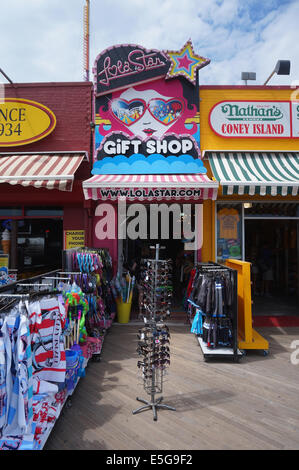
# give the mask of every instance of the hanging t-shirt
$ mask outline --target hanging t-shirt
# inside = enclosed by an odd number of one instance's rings
[[[16,336],[17,331],[19,323],[19,318],[16,311],[16,314],[6,316],[3,325],[1,329],[1,334],[2,334],[5,352],[5,391],[3,391],[3,395],[5,395],[5,404],[4,411],[5,415],[3,433],[5,432],[5,428],[8,422],[9,409],[12,401],[12,395],[14,383],[14,379],[16,371],[14,360],[14,356]]]
[[[33,365],[33,374],[43,380],[54,382],[65,382],[66,365],[64,344],[62,335],[65,319],[65,314],[64,307],[58,302],[57,298],[42,298],[39,302],[35,302],[29,306],[32,321],[37,321],[31,325],[32,337]]]
[[[232,209],[224,208],[219,211],[217,215],[219,222],[219,238],[230,239],[238,239],[238,223],[240,219],[238,211],[236,209]]]
[[[31,428],[33,414],[32,409],[33,384],[32,379],[32,371],[31,350],[29,326],[28,318],[23,313],[16,316],[12,315],[7,317],[3,326],[2,331],[4,338],[5,350],[7,359],[6,379],[7,399],[6,422],[3,431],[3,435],[7,436],[12,435],[22,435],[30,432]]]
[[[0,319],[0,437],[2,434],[2,430],[5,424],[6,416],[7,399],[6,386],[6,366],[5,349],[3,335],[1,331],[3,324],[2,319]]]

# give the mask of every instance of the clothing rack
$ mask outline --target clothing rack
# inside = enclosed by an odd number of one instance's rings
[[[188,299],[189,308],[190,308],[198,312],[198,309],[202,313],[204,318],[209,320],[210,327],[217,328],[217,321],[231,323],[231,332],[232,336],[231,341],[231,346],[218,346],[210,347],[203,339],[203,335],[199,334],[196,334],[204,359],[207,360],[211,358],[224,358],[231,359],[235,362],[238,362],[242,354],[238,347],[238,308],[237,271],[226,266],[210,261],[207,263],[198,263],[195,265],[196,275],[208,275],[209,277],[215,274],[215,283],[217,279],[217,276],[223,274],[229,276],[232,290],[231,296],[232,300],[231,304],[228,309],[229,311],[229,316],[220,315],[220,317],[208,314],[202,310],[201,306],[196,303],[196,300],[192,299]]]
[[[27,287],[39,287],[52,286],[52,284],[43,283],[39,284],[35,283],[22,283],[18,284],[18,286]]]
[[[30,294],[29,293],[19,294],[11,294],[7,293],[9,294],[0,294],[0,298],[29,298],[30,296]]]
[[[64,381],[52,376],[48,379],[41,376],[41,381],[49,382],[52,386],[45,392],[39,392],[36,388],[33,396],[34,402],[30,406],[34,416],[29,433],[23,435],[19,430],[1,434],[2,430],[0,427],[0,445],[2,449],[41,450],[53,428],[54,424],[59,417],[64,405],[68,403],[80,378],[85,375],[85,369],[89,359],[97,358],[101,351],[104,336],[94,336],[90,335],[84,336],[84,322],[80,322],[84,318],[85,296],[82,296],[78,310],[82,307],[82,313],[75,317],[72,310],[77,305],[70,305],[67,313],[66,307],[70,297],[66,298],[69,292],[65,295],[59,289],[55,289],[55,284],[64,279],[70,281],[76,276],[78,281],[86,274],[71,269],[63,272],[57,270],[41,274],[32,278],[24,279],[0,287],[0,317],[3,322],[11,321],[9,314],[14,320],[14,302],[18,308],[18,301],[29,301],[28,311],[20,304],[19,313],[24,313],[31,325],[44,319],[45,323],[39,330],[38,336],[34,326],[34,334],[30,340],[33,368],[51,369],[52,361],[44,367],[43,362],[44,351],[48,353],[48,347],[54,347],[54,334],[56,351],[55,357],[56,362],[51,373],[65,375]],[[47,410],[54,385],[59,385],[52,402],[51,413],[43,410],[40,405],[45,401]],[[38,310],[30,310],[39,304],[39,296],[46,296],[41,301],[45,307],[42,316],[38,315]],[[81,331],[86,341],[78,347]],[[71,339],[76,342],[66,344],[66,339],[70,333]],[[44,340],[49,334],[53,336],[53,341]],[[52,333],[48,333],[49,322],[51,322]],[[55,308],[55,315],[51,316],[53,303]],[[18,327],[20,320],[20,316],[15,323]],[[60,344],[64,344],[64,348],[60,349]],[[46,335],[41,334],[46,328]],[[106,329],[110,327],[107,320]],[[24,341],[22,337],[18,337],[20,341]],[[18,351],[23,348],[14,348]],[[32,370],[30,365],[27,370]],[[59,311],[62,315],[60,319]]]

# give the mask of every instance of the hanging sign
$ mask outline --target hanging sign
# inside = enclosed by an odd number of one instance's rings
[[[222,137],[231,138],[248,138],[252,137],[257,138],[263,138],[268,137],[273,138],[287,138],[291,137],[291,131],[290,102],[285,101],[223,101],[215,105],[212,109],[209,116],[210,125],[214,132]]]
[[[56,125],[56,118],[53,112],[42,104],[25,99],[6,98],[2,101],[0,101],[0,147],[18,146],[28,144],[42,139],[51,133],[54,129]]]
[[[66,250],[74,248],[80,248],[85,246],[85,230],[66,230],[68,231],[64,231],[64,249]]]

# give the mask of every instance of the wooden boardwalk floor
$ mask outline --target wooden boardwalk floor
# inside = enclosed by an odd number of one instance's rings
[[[165,403],[176,407],[176,411],[158,410],[158,420],[154,423],[152,410],[133,415],[131,411],[142,405],[135,400],[137,396],[147,399],[138,375],[136,363],[139,358],[136,352],[138,326],[134,324],[122,325],[114,323],[105,339],[100,363],[90,362],[86,370],[86,376],[80,380],[72,398],[72,406],[64,410],[56,424],[45,446],[45,450],[139,450],[248,449],[272,450],[277,449],[299,449],[299,365],[293,365],[290,360],[292,340],[299,340],[299,328],[265,328],[258,331],[270,342],[270,354],[265,357],[259,352],[250,352],[238,363],[221,360],[204,361],[196,337],[190,333],[190,326],[170,323],[171,341],[171,362],[163,393]]]

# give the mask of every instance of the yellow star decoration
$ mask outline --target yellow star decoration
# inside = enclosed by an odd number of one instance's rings
[[[211,60],[197,55],[194,52],[191,40],[188,40],[185,44],[180,51],[165,51],[165,54],[171,63],[170,67],[166,76],[166,79],[175,78],[173,77],[182,76],[189,80],[194,86],[196,83],[196,75],[197,70],[209,64]]]

